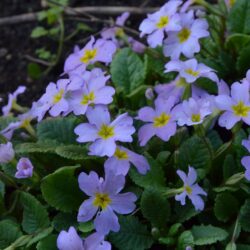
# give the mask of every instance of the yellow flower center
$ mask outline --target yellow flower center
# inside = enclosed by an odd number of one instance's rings
[[[192,188],[189,186],[185,186],[185,190],[190,196],[192,193]]]
[[[191,120],[193,121],[191,122],[200,122],[201,118],[200,114],[192,114]]]
[[[197,77],[199,75],[199,71],[195,71],[191,69],[186,69],[185,71],[186,73],[195,77]]]
[[[164,16],[160,17],[160,19],[156,25],[158,29],[159,27],[159,29],[163,28],[168,25],[169,21],[169,17],[167,16]]]
[[[116,37],[120,37],[120,38],[124,36],[125,34],[123,29],[121,28],[117,28],[115,32]]]
[[[170,115],[165,114],[167,113],[163,113],[159,116],[154,118],[154,122],[153,126],[156,127],[162,127],[164,126],[168,123],[170,119]]]
[[[120,160],[124,160],[128,159],[128,155],[126,151],[123,151],[117,148],[116,149],[115,154],[114,155]]]
[[[183,28],[178,34],[178,36],[177,34],[180,43],[185,43],[183,42],[187,41],[190,36],[191,32],[188,28]]]
[[[179,81],[176,81],[176,86],[179,87],[184,87],[188,84],[185,79],[186,78],[182,78],[182,77],[177,80]]]
[[[103,124],[100,129],[98,133],[99,136],[103,139],[108,139],[114,136],[115,132],[114,134],[114,128],[112,126],[108,126],[105,124]]]
[[[89,104],[89,103],[94,101],[95,97],[94,92],[90,92],[88,95],[84,95],[81,101],[82,106],[83,105],[85,105]]]
[[[80,61],[86,64],[88,63],[95,58],[97,53],[97,49],[95,48],[96,49],[89,50],[85,50],[84,54],[80,59]]]
[[[29,118],[27,118],[23,120],[20,126],[20,128],[25,128],[25,129],[29,127],[30,125],[31,119]]]
[[[93,204],[94,206],[99,207],[103,210],[107,208],[107,207],[111,202],[111,200],[108,194],[96,193],[95,196],[95,200],[94,198]]]
[[[59,102],[62,98],[64,93],[64,91],[62,88],[55,96],[54,94],[53,100],[53,104],[55,104]]]
[[[233,105],[232,107],[233,111],[236,116],[247,117],[250,110],[250,106],[246,106],[241,100],[237,105]]]

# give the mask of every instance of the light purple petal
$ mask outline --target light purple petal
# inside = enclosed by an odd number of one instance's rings
[[[88,176],[87,174],[83,172],[79,175],[78,180],[79,186],[82,191],[89,196],[94,196],[100,189],[100,187],[101,183],[99,178],[97,174],[93,171],[91,171]]]
[[[86,200],[85,200],[81,205],[78,212],[77,218],[78,222],[86,222],[92,219],[96,213],[98,209],[99,208],[93,205],[94,198],[90,198]]]
[[[196,210],[200,211],[204,209],[204,202],[202,198],[198,195],[193,195],[189,196],[189,197]]]
[[[84,142],[95,141],[97,139],[97,135],[98,131],[95,125],[93,125],[86,123],[81,123],[83,124],[79,124],[74,130],[75,134],[77,134],[79,137],[77,139],[78,142]]]
[[[114,156],[112,156],[105,161],[104,166],[106,171],[112,171],[117,175],[125,175],[127,174],[129,170],[130,164],[128,160],[118,159]]]
[[[237,116],[235,116],[232,112],[228,111],[227,111],[221,115],[219,119],[219,122],[218,122],[221,127],[226,127],[227,129],[231,129],[237,122],[241,120],[241,118]]]
[[[141,108],[138,112],[138,114],[137,119],[138,119],[145,122],[152,122],[156,114],[155,115],[155,110],[151,107],[145,107]]]
[[[113,138],[109,138],[111,139],[102,140],[104,139],[98,139],[93,143],[91,144],[89,148],[90,152],[89,153],[90,155],[105,156],[109,156],[109,157],[113,156],[115,152],[116,146],[115,142]]]
[[[144,125],[139,129],[138,134],[139,140],[140,142],[140,146],[145,146],[148,141],[155,135],[155,129],[154,129],[152,124],[147,124],[145,125]]]
[[[110,115],[109,111],[107,107],[103,105],[100,105],[96,106],[94,108],[90,107],[89,108],[86,113],[86,115],[88,119],[90,124],[95,124],[98,128],[102,126],[101,125],[105,124],[109,124],[110,122]]]

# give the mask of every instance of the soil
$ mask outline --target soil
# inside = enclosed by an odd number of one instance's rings
[[[19,85],[23,85],[27,86],[27,90],[25,94],[20,97],[20,103],[27,105],[31,105],[32,101],[37,100],[44,90],[47,85],[50,81],[56,81],[63,68],[63,61],[72,50],[76,41],[89,35],[89,34],[84,33],[64,45],[63,56],[62,54],[61,62],[46,76],[36,80],[32,79],[28,76],[27,67],[30,62],[25,57],[25,55],[36,57],[35,50],[39,48],[46,47],[56,52],[57,47],[57,41],[54,41],[49,38],[34,39],[30,38],[31,31],[40,23],[36,22],[22,23],[16,25],[0,26],[0,97],[3,98],[5,104],[7,97],[7,93],[13,92]],[[43,9],[41,5],[42,1],[25,0],[25,5],[23,0],[0,0],[0,18],[15,15],[38,11]],[[139,6],[146,0],[140,0],[136,1],[132,0],[121,0],[117,1],[113,0],[94,0],[90,1],[74,0],[70,0],[70,7],[107,5],[112,6]],[[137,29],[139,23],[143,17],[133,16],[130,19],[130,25]],[[160,6],[164,4],[166,0],[152,0],[148,2],[147,6]],[[70,32],[74,27],[75,23],[71,21],[66,21],[66,34],[70,34]],[[101,29],[103,25],[95,25],[94,30],[97,31]],[[42,69],[44,70],[47,68],[42,65]]]

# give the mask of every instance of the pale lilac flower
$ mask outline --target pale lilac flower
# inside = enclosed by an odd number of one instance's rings
[[[86,113],[89,123],[83,123],[77,126],[74,131],[79,137],[77,139],[78,142],[94,142],[89,146],[90,155],[105,156],[111,156],[115,153],[116,147],[116,141],[127,142],[132,142],[132,135],[135,131],[133,124],[133,119],[126,113],[119,115],[114,121],[110,122],[110,114],[107,107],[102,105],[98,105],[93,108],[89,107]]]
[[[231,87],[231,96],[225,95],[220,95],[215,98],[216,103],[218,108],[223,111],[226,111],[220,116],[219,121],[219,125],[228,129],[230,129],[238,122],[242,120],[243,121],[247,124],[250,125],[250,111],[249,90],[249,85],[245,82],[246,83],[241,83],[235,82]]]
[[[85,222],[90,220],[96,215],[94,222],[95,229],[100,233],[107,234],[111,231],[118,232],[120,228],[118,218],[115,213],[124,214],[128,214],[132,212],[135,208],[135,202],[137,198],[134,194],[130,192],[126,193],[119,193],[124,188],[125,182],[125,177],[122,175],[116,175],[111,171],[106,172],[105,179],[99,177],[95,172],[91,171],[88,175],[84,173],[81,173],[78,179],[80,189],[87,195],[91,197],[83,202],[79,209],[78,216],[78,222]]]
[[[191,83],[195,82],[198,78],[203,77],[208,78],[215,82],[218,82],[218,78],[211,68],[201,63],[198,63],[196,59],[188,59],[190,60],[182,61],[172,61],[168,62],[165,66],[166,70],[165,69],[165,73],[175,71],[179,73],[179,76],[185,79],[187,83]]]
[[[67,79],[59,79],[56,84],[52,82],[47,86],[45,94],[38,100],[38,102],[40,104],[40,108],[39,115],[40,113],[40,117],[39,121],[42,117],[42,113],[44,115],[49,110],[49,114],[54,117],[58,116],[62,113],[68,111],[69,107],[68,101],[66,99],[67,87],[70,81]]]
[[[155,102],[155,110],[151,107],[147,107],[141,108],[138,112],[137,119],[148,123],[144,125],[139,129],[138,135],[140,143],[140,146],[143,146],[155,135],[160,138],[164,141],[169,141],[170,137],[174,135],[176,131],[176,123],[173,112],[171,111],[175,103],[175,98],[169,98],[168,100],[158,99]]]
[[[68,57],[65,62],[64,68],[64,72],[68,73],[69,72],[76,69],[77,67],[81,66],[85,69],[90,64],[97,62],[109,63],[112,61],[112,57],[116,50],[116,46],[114,42],[105,40],[103,39],[99,39],[95,41],[94,37],[92,36],[90,41],[88,42],[84,48],[79,51],[75,52]]]
[[[187,100],[185,100],[180,104],[175,107],[173,111],[177,120],[177,122],[179,126],[183,126],[185,125],[190,126],[200,124],[202,123],[205,117],[212,113],[210,109],[210,103],[207,99],[203,98],[199,99],[190,98]]]
[[[180,18],[178,14],[176,13],[178,7],[182,2],[183,1],[173,0],[168,2],[160,9],[160,10],[152,14],[149,14],[146,19],[142,22],[139,28],[141,32],[141,36],[148,35],[147,40],[150,47],[154,48],[163,43],[164,35],[165,32],[173,31],[177,31],[181,29],[180,22]]]
[[[57,246],[59,250],[111,250],[111,246],[109,242],[105,241],[104,240],[104,236],[98,233],[94,233],[87,237],[85,240],[81,239],[74,227],[71,226],[68,231],[61,231],[57,239]]]
[[[245,175],[246,179],[250,181],[250,156],[244,156],[241,160],[242,165],[245,167],[246,171],[245,170]],[[242,143],[242,144],[248,151],[250,154],[250,135],[247,140],[243,140]]]
[[[0,144],[0,164],[4,164],[10,162],[14,157],[15,153],[11,142],[7,142],[6,144]]]
[[[112,171],[117,175],[123,175],[125,176],[128,172],[131,164],[135,166],[137,170],[140,174],[146,174],[146,173],[150,168],[150,167],[147,160],[144,156],[137,154],[121,146],[117,146],[116,149],[115,154],[111,157],[106,160],[104,164],[105,170],[108,171]]]
[[[14,93],[10,93],[8,96],[8,101],[7,105],[2,108],[3,116],[7,116],[11,113],[10,112],[13,107],[13,105],[16,105],[16,103],[18,95],[23,94],[25,92],[26,88],[25,86],[19,86]]]
[[[92,75],[92,70],[88,78],[85,82],[81,89],[72,92],[71,95],[70,100],[69,98],[70,111],[73,111],[75,115],[78,115],[85,114],[87,109],[90,105],[105,104],[103,105],[110,104],[113,100],[112,96],[115,94],[115,90],[113,87],[105,85],[108,80],[111,76],[104,76],[104,74],[97,76],[96,75],[94,71]]]
[[[181,54],[185,55],[188,58],[193,58],[194,54],[200,51],[199,39],[209,36],[208,27],[208,22],[204,19],[194,19],[194,11],[188,11],[190,12],[181,14],[181,30],[173,32],[168,32],[168,36],[164,42],[164,55],[171,58],[173,60],[179,59]]]
[[[180,9],[180,13],[183,13],[187,11],[191,5],[195,3],[196,0],[186,0],[183,5],[182,5]]]
[[[118,42],[116,38],[124,35],[124,31],[123,31],[122,27],[113,27],[105,29],[101,32],[101,34],[102,38],[107,40],[110,39],[116,43],[117,44]],[[121,16],[117,17],[116,22],[115,20],[115,25],[120,26],[124,26],[125,22],[126,22],[130,15],[130,13],[128,12],[123,12]]]
[[[19,179],[32,177],[33,173],[33,168],[34,168],[31,162],[28,158],[23,158],[25,157],[21,158],[20,159],[17,164],[17,171],[15,175],[15,177]]]
[[[196,210],[203,210],[204,208],[204,202],[201,197],[201,195],[207,196],[206,195],[208,194],[196,183],[197,175],[196,170],[192,167],[189,166],[188,176],[183,171],[179,170],[178,169],[177,173],[183,182],[184,184],[182,193],[175,196],[176,201],[180,201],[182,206],[186,204],[186,197],[188,197],[190,199]]]

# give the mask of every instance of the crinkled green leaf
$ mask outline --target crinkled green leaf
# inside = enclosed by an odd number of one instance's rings
[[[84,160],[91,157],[88,155],[88,151],[87,148],[79,145],[64,145],[56,148],[56,153],[62,157],[67,158],[65,159],[78,160]]]
[[[76,214],[70,213],[63,213],[59,212],[54,218],[52,222],[52,224],[55,230],[59,232],[63,230],[69,230],[67,229],[71,226],[74,226],[76,228],[78,223],[77,222],[76,218]]]
[[[50,235],[42,240],[38,243],[36,249],[39,250],[58,250],[57,246],[56,245],[56,241],[58,236],[53,234],[51,235]]]
[[[250,199],[247,199],[244,204],[241,208],[240,211],[239,222],[241,226],[244,231],[250,232],[250,222],[249,224],[250,218]]]
[[[194,239],[192,234],[191,231],[185,231],[179,236],[178,241],[177,250],[186,250],[187,245],[188,246],[191,246],[191,248],[194,244]]]

